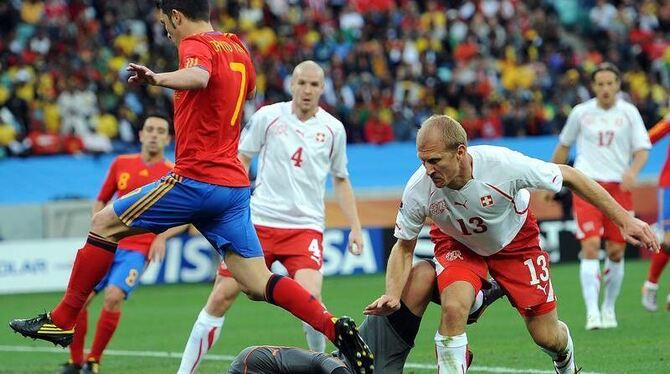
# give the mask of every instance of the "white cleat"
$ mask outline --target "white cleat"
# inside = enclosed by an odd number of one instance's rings
[[[657,297],[658,289],[658,285],[650,282],[646,280],[641,289],[642,296],[641,301],[642,305],[647,311],[651,312],[655,312],[658,310]]]
[[[602,328],[601,323],[601,318],[600,314],[588,314],[586,320],[586,325],[585,327],[588,331]]]
[[[566,367],[559,367],[555,361],[554,363],[554,368],[556,373],[559,374],[575,374],[580,373],[581,369],[577,367],[575,363],[571,366],[570,367],[569,363],[564,366]]]
[[[601,328],[605,329],[612,328],[617,328],[618,324],[614,310],[606,310],[606,309],[602,311],[601,318]]]

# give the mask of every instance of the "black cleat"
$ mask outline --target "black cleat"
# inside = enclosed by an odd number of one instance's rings
[[[467,368],[469,369],[474,359],[474,353],[469,349],[467,349]]]
[[[500,286],[495,280],[492,279],[489,281],[490,287],[482,289],[483,295],[483,300],[482,304],[479,309],[475,311],[468,316],[467,324],[471,324],[476,323],[487,308],[494,302],[503,296],[504,296],[504,290]]]
[[[62,329],[53,324],[53,323],[46,313],[45,314],[41,314],[34,318],[28,319],[17,319],[10,321],[9,326],[16,332],[26,337],[48,341],[56,345],[61,345],[62,347],[66,347],[71,344],[74,332],[74,329],[66,330]]]
[[[92,360],[85,362],[82,368],[80,374],[97,374],[101,372],[100,370],[100,366],[99,362]]]
[[[350,317],[344,316],[335,321],[336,340],[334,343],[342,354],[350,364],[352,369],[355,374],[372,374],[374,369],[374,358],[372,353],[368,346],[360,335],[353,320]]]
[[[70,360],[67,363],[63,364],[63,365],[61,369],[58,373],[59,374],[80,374],[80,369],[81,371],[82,366],[79,365],[74,363]]]

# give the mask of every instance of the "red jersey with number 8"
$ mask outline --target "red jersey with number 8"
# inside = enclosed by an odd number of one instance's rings
[[[248,176],[237,156],[240,133],[240,122],[246,97],[255,90],[255,71],[248,52],[237,36],[233,34],[213,31],[190,36],[182,40],[179,46],[179,69],[196,67],[207,71],[210,75],[207,87],[193,90],[176,90],[174,96],[176,144],[176,160],[175,173],[201,182],[230,187],[244,187],[249,186]]]

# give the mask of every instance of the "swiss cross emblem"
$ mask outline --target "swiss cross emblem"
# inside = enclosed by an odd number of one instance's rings
[[[316,134],[316,141],[321,143],[325,142],[326,138],[325,133],[320,132]]]
[[[494,204],[494,201],[491,195],[487,195],[480,198],[481,205],[484,207],[486,207],[490,206]]]

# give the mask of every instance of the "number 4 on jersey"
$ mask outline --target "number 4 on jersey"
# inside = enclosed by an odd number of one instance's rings
[[[294,162],[294,166],[299,167],[301,167],[303,162],[302,154],[303,148],[301,147],[299,147],[295,153],[291,156],[291,160]]]

